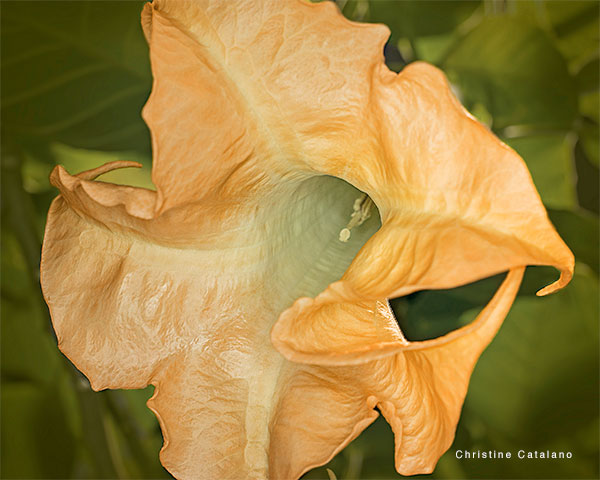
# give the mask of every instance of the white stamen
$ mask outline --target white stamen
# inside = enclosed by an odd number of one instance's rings
[[[348,241],[351,235],[351,229],[360,225],[366,221],[370,216],[370,208],[373,202],[366,194],[363,194],[353,202],[353,212],[350,220],[346,227],[339,232],[339,240],[345,243]]]
[[[341,230],[339,234],[339,240],[344,243],[348,241],[351,235],[351,233],[349,229],[347,228],[345,228]]]

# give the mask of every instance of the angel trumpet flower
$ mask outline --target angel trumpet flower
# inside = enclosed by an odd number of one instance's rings
[[[313,467],[326,463],[377,417],[376,406],[395,431],[396,469],[405,475],[431,472],[440,456],[450,447],[473,365],[500,326],[515,297],[526,265],[553,265],[562,272],[558,281],[539,292],[546,295],[568,283],[573,273],[573,256],[552,227],[522,159],[467,113],[451,93],[444,74],[429,64],[414,63],[397,74],[386,69],[381,51],[390,31],[385,26],[352,23],[344,19],[333,4],[262,0],[194,1],[157,0],[143,8],[142,23],[150,48],[154,85],[143,115],[152,133],[154,191],[93,181],[98,174],[130,164],[117,162],[73,177],[58,166],[50,177],[60,193],[49,212],[43,249],[42,284],[61,349],[90,380],[93,389],[157,387],[149,405],[159,419],[164,436],[161,462],[175,477],[184,479],[297,478]],[[409,342],[403,335],[386,300],[423,289],[453,288],[503,271],[509,272],[496,294],[472,324],[431,341]]]

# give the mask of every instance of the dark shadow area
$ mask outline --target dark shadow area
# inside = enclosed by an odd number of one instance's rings
[[[469,324],[485,306],[489,302],[504,279],[505,274],[499,274],[476,282],[452,289],[419,291],[404,297],[390,299],[390,304],[399,325],[404,334],[409,341],[422,341],[436,338]],[[535,295],[536,292],[556,279],[557,271],[550,267],[528,267],[519,292],[519,296]]]

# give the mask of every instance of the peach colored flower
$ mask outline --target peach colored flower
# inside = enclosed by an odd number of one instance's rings
[[[117,162],[73,177],[57,166],[50,179],[61,192],[50,208],[43,249],[42,283],[61,349],[89,379],[94,389],[157,387],[149,405],[159,419],[165,440],[160,460],[175,477],[188,479],[293,478],[333,457],[381,413],[392,426],[396,440],[396,469],[402,474],[428,473],[451,444],[473,365],[503,321],[516,294],[526,264],[550,264],[561,270],[560,280],[540,292],[549,293],[567,284],[573,274],[573,256],[551,225],[522,159],[465,111],[452,94],[443,73],[428,64],[414,63],[397,74],[386,69],[381,51],[389,33],[385,26],[352,23],[343,18],[332,3],[256,0],[157,0],[144,8],[142,22],[150,47],[154,87],[143,114],[152,132],[156,192],[94,181],[97,174],[130,164]],[[423,289],[450,288],[505,271],[510,271],[494,297],[472,324],[432,341],[407,342],[386,300]]]

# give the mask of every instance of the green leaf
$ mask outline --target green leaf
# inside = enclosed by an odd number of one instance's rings
[[[163,444],[163,440],[156,417],[146,406],[146,402],[153,395],[154,387],[148,387],[143,390],[110,391],[103,394],[105,400],[111,414],[108,432],[111,438],[111,445],[114,444],[119,461],[128,473],[127,477],[152,478],[171,478],[160,464],[159,459],[159,451]]]
[[[600,81],[599,77],[600,65],[599,58],[596,56],[583,66],[577,74],[577,78],[579,89],[579,108],[580,114],[584,117],[578,129],[582,149],[590,162],[598,168],[600,160],[599,145],[600,144],[599,133]]]
[[[39,317],[37,298],[33,295],[19,304],[3,297],[2,302],[1,340],[2,373],[3,378],[19,380],[26,380],[42,382],[49,382],[55,380],[60,361],[56,346],[48,330],[44,330]]]
[[[589,162],[597,168],[600,166],[600,144],[599,127],[597,123],[593,123],[585,122],[580,128],[579,130],[581,146]]]
[[[0,340],[1,344],[1,367],[3,380],[28,381],[47,383],[56,380],[61,356],[56,348],[56,344],[50,331],[50,324],[43,311],[39,293],[35,290],[27,273],[27,266],[15,237],[8,229],[2,228],[2,254],[1,258],[2,286],[1,304],[2,308],[2,316]]]
[[[472,319],[465,320],[462,316],[463,312],[475,308],[483,308],[492,297],[502,280],[502,276],[496,276],[454,289],[444,290],[435,290],[418,292],[409,296],[390,300],[390,303],[400,327],[407,339],[417,341],[436,338],[465,325]]]
[[[429,36],[418,37],[413,42],[417,59],[425,61],[436,65],[440,64],[451,46],[455,43],[458,36],[456,33],[447,33],[449,34],[444,34]]]
[[[387,24],[393,32],[393,38],[413,38],[430,35],[435,35],[451,31],[473,14],[481,2],[477,1],[432,1],[428,0],[418,1],[371,0],[369,4],[369,19],[374,22],[379,22]]]
[[[555,208],[570,209],[577,206],[576,181],[576,175],[574,170],[573,147],[574,140],[570,135],[557,135],[529,136],[520,138],[506,139],[504,140],[521,155],[525,161],[544,204],[548,207]]]
[[[46,387],[26,382],[3,382],[1,391],[2,435],[1,464],[3,478],[70,478],[74,455],[75,440],[69,428],[64,409],[59,400],[58,392],[51,385]]]
[[[576,76],[580,93],[593,92],[597,92],[599,87],[600,79],[600,60],[598,56],[596,56],[582,66]]]
[[[463,102],[469,108],[481,102],[493,116],[493,128],[497,131],[513,125],[570,130],[577,113],[576,81],[569,74],[565,60],[544,31],[517,17],[500,16],[486,18],[474,29],[457,43],[446,58],[443,67],[460,88]]]
[[[554,0],[544,2],[548,20],[556,38],[559,48],[574,70],[598,53],[600,37],[599,32],[599,4],[595,1],[568,1]]]
[[[407,339],[411,341],[420,341],[439,337],[470,323],[492,298],[506,274],[500,274],[482,280],[453,289],[421,291],[408,296],[388,300],[400,327]],[[543,287],[554,282],[557,277],[557,272],[554,268],[545,266],[529,266],[526,271],[518,296],[532,296]],[[565,228],[570,228],[574,224],[568,222],[567,218],[581,227],[582,220],[573,213],[574,219],[568,216],[562,220]],[[587,244],[583,247],[591,258],[598,254],[594,247]],[[586,236],[580,241],[575,241],[576,245],[581,248],[581,244],[589,241],[590,237]],[[588,229],[584,233],[594,233],[587,224]],[[563,212],[567,214],[572,212]]]
[[[585,93],[581,93],[579,100],[579,110],[582,115],[587,117],[595,122],[595,125],[597,128],[599,116],[599,110],[600,96],[598,90],[589,92]]]
[[[557,446],[572,451],[579,464],[573,462],[557,467],[567,469],[571,478],[577,478],[582,469],[593,476],[593,467],[598,445],[597,419],[598,415],[598,306],[597,301],[599,293],[597,276],[582,265],[577,265],[575,279],[563,290],[546,298],[524,297],[518,298],[496,338],[484,353],[473,375],[465,408],[469,418],[478,418],[483,432],[479,435],[498,447],[502,444],[515,452],[521,448],[543,450]],[[545,471],[546,467],[538,463],[537,472]],[[589,432],[590,425],[596,425],[595,431]],[[590,444],[589,433],[595,434]]]
[[[587,153],[584,149],[584,143],[581,141],[575,145],[575,163],[577,174],[577,192],[579,205],[588,210],[598,213],[600,205],[599,192],[600,173],[597,165],[588,157]]]
[[[549,215],[550,219],[555,226],[558,232],[573,252],[577,261],[585,264],[594,270],[598,273],[599,263],[599,248],[600,242],[598,217],[589,212],[580,209],[575,211],[555,210],[549,210]]]
[[[73,146],[97,149],[130,150],[150,151],[148,130],[139,115],[150,89],[151,81],[147,50],[139,22],[143,2],[19,2],[7,1],[2,3],[2,120],[4,135],[22,139],[21,143],[38,140],[57,140]]]

